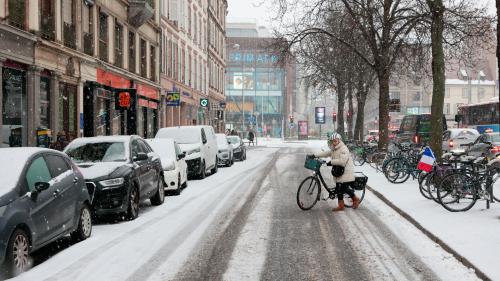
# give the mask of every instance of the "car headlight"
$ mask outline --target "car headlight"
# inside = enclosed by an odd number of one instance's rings
[[[222,149],[217,152],[221,153],[227,153],[230,151],[227,149]]]
[[[241,151],[241,147],[238,147],[234,149],[234,152],[240,152]]]
[[[125,180],[124,178],[116,178],[114,179],[104,180],[99,182],[99,184],[106,188],[109,188],[116,187],[120,186],[124,184]]]

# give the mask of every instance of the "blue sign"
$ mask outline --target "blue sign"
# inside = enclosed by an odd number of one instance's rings
[[[249,123],[253,125],[256,125],[256,116],[252,115],[250,115],[250,117],[249,115],[247,119],[248,123]]]
[[[180,106],[180,93],[178,92],[167,92],[166,97],[166,105],[169,106]]]

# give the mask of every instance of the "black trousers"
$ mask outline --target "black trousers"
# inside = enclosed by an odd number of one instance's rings
[[[344,196],[344,194],[348,194],[352,199],[355,195],[353,186],[354,182],[346,182],[344,183],[336,183],[336,191],[338,199],[339,200],[343,200]]]

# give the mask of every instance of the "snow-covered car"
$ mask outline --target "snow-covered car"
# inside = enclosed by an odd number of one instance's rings
[[[7,273],[7,277],[14,276],[28,269],[29,265],[29,255],[44,246],[68,234],[76,241],[83,240],[91,236],[92,226],[90,204],[91,199],[80,171],[65,154],[54,150],[25,147],[21,148],[0,148],[0,170],[2,174],[0,178],[0,265],[2,265],[2,271]]]
[[[217,143],[218,149],[218,153],[219,165],[224,165],[228,167],[232,166],[234,163],[233,149],[232,146],[227,138],[225,134],[216,134]]]
[[[199,126],[185,126],[161,128],[156,134],[155,138],[170,138],[175,140],[183,151],[186,152],[186,160],[188,167],[188,176],[202,179],[206,177],[206,171],[210,170],[211,174],[217,173],[218,169],[217,145],[214,131],[212,126],[207,126],[201,125]]]
[[[496,132],[497,133],[485,133],[480,135],[474,142],[463,146],[468,146],[467,153],[468,155],[478,157],[482,156],[486,157],[490,160],[497,158],[500,158],[500,133]]]
[[[227,136],[227,138],[233,149],[233,157],[238,160],[242,161],[246,160],[246,147],[242,140],[239,136],[234,136],[230,135],[232,136]]]
[[[94,192],[92,204],[94,215],[119,215],[124,214],[131,221],[139,216],[139,202],[150,199],[153,205],[161,205],[164,201],[164,191],[162,177],[163,171],[160,158],[140,136],[101,136],[103,137],[80,138],[74,140],[63,151],[76,163],[83,175],[88,189]]]
[[[474,129],[462,128],[458,129],[450,129],[446,130],[443,134],[442,149],[443,152],[458,150],[463,150],[462,145],[470,143],[475,141],[479,135],[478,131]]]
[[[178,144],[172,139],[146,139],[148,143],[152,148],[160,157],[163,169],[163,178],[165,191],[173,190],[178,196],[183,188],[187,187],[187,165],[185,159],[185,153],[180,148]]]

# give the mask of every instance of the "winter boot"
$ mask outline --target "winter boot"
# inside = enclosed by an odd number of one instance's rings
[[[343,211],[345,207],[344,202],[343,200],[338,200],[338,206],[332,210],[334,212]]]
[[[355,209],[357,209],[359,207],[360,199],[356,196],[355,196],[352,198],[353,204],[352,208]]]

